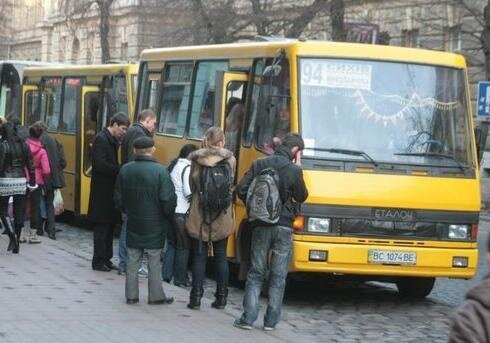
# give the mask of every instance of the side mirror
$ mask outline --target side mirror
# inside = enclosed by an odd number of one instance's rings
[[[489,123],[484,122],[479,122],[476,127],[475,125],[474,132],[478,160],[478,165],[481,165],[481,162],[483,155],[484,150],[486,145],[488,130]]]
[[[274,65],[270,65],[265,68],[262,74],[262,76],[269,77],[277,77],[281,72],[282,68],[281,66],[277,64],[272,64]]]

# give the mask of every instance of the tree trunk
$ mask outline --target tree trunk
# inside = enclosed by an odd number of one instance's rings
[[[109,23],[110,15],[110,7],[113,1],[114,0],[97,0],[96,2],[99,8],[99,16],[100,14],[99,23],[99,30],[101,50],[102,51],[101,62],[106,64],[110,59],[110,48],[109,41],[110,21]]]
[[[484,9],[484,19],[485,25],[482,32],[481,39],[481,40],[483,51],[485,55],[485,65],[486,79],[490,81],[490,0],[489,0],[487,4]]]
[[[346,33],[344,29],[344,12],[345,8],[343,0],[332,0],[330,7],[331,26],[332,30],[332,41],[346,41]]]

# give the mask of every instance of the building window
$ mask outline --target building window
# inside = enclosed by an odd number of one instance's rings
[[[128,59],[128,44],[127,42],[123,42],[122,44],[121,42],[121,50],[120,59],[123,61],[127,61]]]
[[[76,64],[78,61],[79,52],[80,48],[80,43],[78,39],[79,38],[74,38],[72,45],[71,58],[71,63]]]
[[[414,29],[410,30],[402,30],[402,46],[416,48],[420,46],[419,41],[419,30],[417,29]]]
[[[58,58],[59,62],[65,62],[65,54],[66,42],[66,38],[62,36],[59,42],[59,54]]]
[[[445,50],[448,51],[460,51],[462,42],[461,35],[461,27],[462,26],[458,25],[457,26],[447,27],[446,26],[444,34]]]

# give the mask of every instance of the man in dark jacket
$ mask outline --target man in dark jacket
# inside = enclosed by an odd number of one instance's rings
[[[268,265],[269,252],[273,252],[270,263],[268,307],[264,319],[264,330],[273,330],[279,321],[285,285],[292,249],[292,222],[296,213],[296,202],[300,203],[305,201],[308,195],[300,165],[300,153],[304,148],[303,138],[296,134],[287,134],[272,155],[255,161],[250,169],[245,175],[237,186],[237,195],[245,203],[248,190],[254,178],[263,170],[267,168],[273,168],[279,176],[278,190],[282,201],[282,207],[278,222],[274,224],[269,224],[256,221],[250,223],[253,227],[251,250],[251,265],[247,275],[246,287],[243,302],[244,311],[241,317],[235,321],[234,326],[244,329],[251,329],[254,322],[257,318],[259,309],[259,300],[262,284],[266,276]]]
[[[451,330],[449,340],[450,343],[490,342],[490,273],[487,277],[469,291],[466,296],[467,300],[457,309],[452,319]],[[487,260],[490,272],[490,238],[489,236],[487,247]]]
[[[122,142],[121,149],[121,157],[123,165],[134,160],[133,142],[140,137],[152,137],[155,130],[156,114],[150,109],[146,109],[138,114],[137,122],[132,125],[128,130]],[[119,247],[118,251],[119,257],[119,274],[123,274],[126,272],[127,258],[126,231],[127,233],[127,220],[125,215],[123,212],[123,220],[119,240]],[[141,271],[144,272],[144,267]]]
[[[45,185],[46,199],[46,215],[47,213],[46,224],[44,229],[48,234],[48,238],[55,240],[55,218],[53,202],[54,198],[54,193],[56,189],[64,188],[66,185],[64,177],[63,170],[66,166],[66,161],[63,147],[60,142],[48,134],[47,127],[44,122],[40,121],[35,124],[41,125],[44,129],[43,133],[40,138],[41,142],[46,150],[50,164],[51,172],[50,176]],[[42,234],[42,232],[38,232],[38,235]]]
[[[128,304],[136,304],[139,300],[138,271],[144,251],[148,253],[149,259],[148,284],[149,293],[148,298],[148,304],[168,304],[173,302],[173,298],[166,297],[162,287],[161,274],[162,267],[161,260],[161,253],[164,246],[167,231],[171,228],[174,213],[176,205],[176,196],[174,187],[167,169],[159,163],[152,157],[155,150],[153,139],[146,137],[139,137],[134,142],[135,160],[123,166],[117,178],[114,196],[115,205],[127,215],[127,236],[128,258],[125,293]]]
[[[121,161],[123,165],[130,161],[134,160],[134,156],[133,143],[137,138],[142,137],[152,137],[155,130],[156,115],[152,109],[146,109],[139,113],[137,118],[137,122],[132,125],[128,130],[126,134],[123,139],[121,147]]]
[[[109,271],[112,269],[117,269],[110,260],[113,255],[113,240],[114,228],[120,221],[120,212],[115,208],[113,200],[114,186],[120,167],[118,161],[118,150],[119,142],[126,132],[130,122],[128,117],[123,113],[116,113],[110,120],[110,124],[95,136],[92,148],[92,171],[88,215],[89,220],[93,223],[94,237],[94,250],[92,262],[92,269],[100,271]]]

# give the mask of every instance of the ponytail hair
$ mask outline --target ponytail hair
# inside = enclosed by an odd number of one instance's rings
[[[217,145],[221,142],[225,142],[225,135],[223,130],[219,127],[214,126],[207,129],[204,135],[202,146],[204,148],[208,148],[217,147]]]

